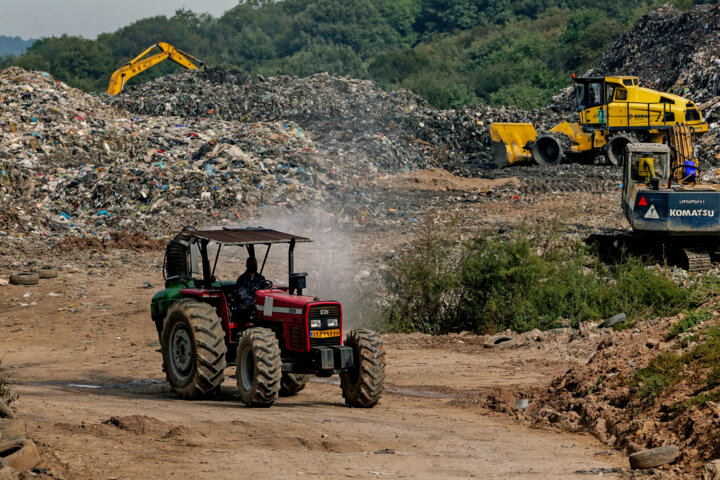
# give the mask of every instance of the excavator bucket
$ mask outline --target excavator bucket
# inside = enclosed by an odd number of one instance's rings
[[[491,149],[494,162],[498,167],[502,167],[520,162],[527,162],[532,160],[532,151],[525,147],[535,141],[537,133],[533,125],[529,123],[491,123],[490,132],[492,143]]]

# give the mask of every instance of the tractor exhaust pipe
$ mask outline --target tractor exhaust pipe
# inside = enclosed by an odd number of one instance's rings
[[[547,166],[556,165],[561,161],[564,152],[561,144],[557,137],[551,134],[546,134],[538,137],[533,144],[532,149],[532,155],[534,160],[540,165]]]

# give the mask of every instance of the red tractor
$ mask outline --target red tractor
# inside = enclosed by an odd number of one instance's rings
[[[270,407],[279,395],[294,395],[303,389],[312,374],[321,376],[340,375],[342,394],[348,406],[372,408],[380,400],[385,376],[385,352],[379,336],[372,331],[361,329],[351,331],[342,342],[343,317],[341,303],[303,294],[308,274],[293,272],[295,243],[310,242],[307,238],[262,228],[240,229],[196,230],[186,229],[169,242],[164,261],[165,289],[153,295],[151,311],[161,342],[164,368],[171,388],[180,398],[191,399],[211,396],[219,391],[226,367],[234,362],[240,399],[248,406]],[[236,246],[246,247],[249,258],[255,258],[255,246],[265,246],[262,274],[272,244],[288,244],[289,283],[283,286],[268,282],[255,292],[253,308],[240,304],[235,281],[220,281],[214,275],[223,247]],[[218,244],[214,263],[209,261],[208,244]]]

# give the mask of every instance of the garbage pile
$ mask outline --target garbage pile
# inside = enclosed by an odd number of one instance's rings
[[[335,157],[338,164],[387,172],[435,167],[442,167],[457,173],[475,176],[491,166],[489,126],[493,121],[534,121],[539,127],[552,128],[555,119],[544,111],[529,112],[512,108],[497,108],[481,105],[460,110],[441,111],[432,108],[421,98],[406,90],[386,92],[374,82],[326,74],[319,74],[304,78],[285,76],[266,78],[216,67],[201,71],[190,71],[175,75],[170,75],[130,89],[111,101],[115,106],[137,114],[159,116],[180,116],[188,118],[218,118],[248,122],[295,122],[311,137],[319,149]]]
[[[57,81],[46,73],[25,71],[14,67],[0,73],[0,238],[47,234],[52,237],[89,236],[111,241],[114,230],[141,231],[156,237],[186,225],[240,221],[266,207],[291,209],[314,203],[323,205],[341,221],[366,221],[389,226],[415,221],[424,209],[425,197],[405,197],[373,188],[373,182],[382,175],[440,166],[462,176],[490,175],[494,167],[489,152],[489,125],[495,121],[531,121],[542,130],[553,126],[560,118],[539,110],[530,112],[512,108],[496,108],[480,105],[455,111],[437,111],[408,91],[386,92],[373,82],[321,74],[302,79],[291,77],[263,78],[217,68],[168,76],[138,87],[118,97],[92,96]]]
[[[202,220],[196,214],[221,209],[234,215],[249,206],[277,205],[290,206],[294,203],[319,199],[322,191],[339,188],[336,161],[318,150],[297,125],[291,122],[247,123],[219,120],[215,118],[139,117],[105,106],[99,99],[56,81],[48,74],[11,68],[0,73],[0,139],[0,237],[12,232],[57,233],[69,232],[104,237],[113,229],[141,230],[154,234],[164,233],[181,223],[194,224]],[[354,174],[341,178],[345,183],[361,173],[354,169]]]

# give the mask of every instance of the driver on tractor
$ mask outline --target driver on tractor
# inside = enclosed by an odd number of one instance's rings
[[[242,312],[247,313],[255,304],[255,300],[254,296],[256,291],[265,287],[267,282],[263,276],[258,271],[258,266],[256,258],[249,257],[246,262],[246,271],[238,277],[236,284],[236,290],[239,303],[238,307]]]

